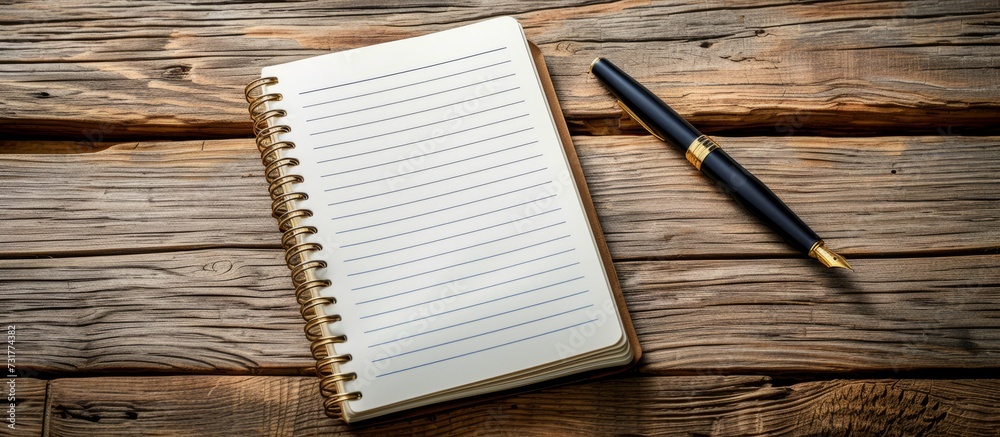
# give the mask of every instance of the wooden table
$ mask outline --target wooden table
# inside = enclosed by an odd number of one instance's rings
[[[94,4],[76,1],[3,4],[0,46],[0,154],[0,307],[4,325],[15,325],[16,373],[16,423],[18,435],[188,434],[193,435],[313,435],[347,430],[324,415],[275,227],[241,92],[262,66],[435,31],[507,13],[518,18],[547,59],[646,355],[637,371],[625,375],[535,392],[404,422],[350,430],[357,433],[612,434],[999,434],[1000,426],[1000,146],[1000,8],[995,1],[884,1],[811,4],[710,0],[682,3],[489,1],[473,7],[418,0],[383,8],[369,2],[196,4],[115,0]],[[644,82],[758,175],[855,266],[854,273],[827,270],[795,253],[688,166],[682,156],[639,130],[586,71],[596,55],[609,57]]]

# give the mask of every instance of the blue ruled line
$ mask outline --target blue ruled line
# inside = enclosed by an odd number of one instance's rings
[[[533,126],[519,130],[510,132],[492,137],[486,138],[444,149],[428,152],[421,155],[407,157],[361,167],[347,169],[337,172],[324,175],[322,177],[334,176],[368,169],[394,163],[411,160],[412,159],[421,158],[435,154],[450,151],[491,140],[508,136],[527,131],[533,129]],[[318,163],[323,163],[339,159],[341,158],[334,158],[318,161]]]
[[[406,117],[413,115],[424,113],[440,109],[459,104],[477,100],[507,92],[519,89],[519,87],[509,89],[451,103],[398,115],[376,120],[368,121],[352,125],[344,126],[313,133],[316,134],[320,134],[334,132],[353,128]]]
[[[373,360],[372,363],[382,361],[422,351],[479,337],[486,335],[545,320],[593,306],[593,304],[589,304],[577,308],[549,315],[536,319],[512,325],[457,339],[401,353]]]
[[[452,313],[484,304],[530,293],[568,283],[584,278],[584,275],[523,291],[513,294],[463,307],[404,321],[384,326],[367,331],[365,333],[375,332],[393,327],[402,325],[416,321]],[[436,301],[445,298],[439,298],[416,304],[361,317],[363,319],[372,317]],[[448,297],[454,297],[502,285],[514,281],[511,280],[469,291],[453,295]],[[569,265],[539,273],[545,273],[580,263],[574,263]],[[527,276],[537,276],[537,274]],[[523,279],[524,277],[517,279]]]
[[[462,174],[451,176],[441,179],[402,188],[396,190],[386,191],[371,195],[351,199],[339,202],[329,204],[330,206],[347,203],[382,196],[425,186],[450,180],[490,170],[543,156],[542,154],[539,154],[504,163]],[[323,190],[328,192],[336,189],[334,188]],[[539,171],[546,169],[546,167],[536,170]]]
[[[555,194],[544,197],[501,208],[448,222],[438,224],[415,230],[383,237],[367,241],[340,246],[342,248],[385,239],[420,231],[458,222],[523,205],[532,203],[555,196]],[[383,225],[435,213],[463,206],[502,195],[493,196],[468,202],[462,204],[450,206],[445,208],[402,218],[346,230],[335,232],[338,234],[346,233]],[[533,171],[520,175],[512,176],[511,178],[526,175],[537,171]]]
[[[495,107],[486,109],[432,122],[420,125],[408,127],[403,129],[378,134],[327,145],[317,148],[343,145],[385,136],[417,129],[456,120],[470,116],[476,115],[515,105],[526,102],[524,100],[512,102]],[[310,136],[321,135],[326,133],[333,132],[340,129],[333,129],[324,131],[314,132],[309,134]]]
[[[561,328],[516,340],[485,348],[438,360],[398,370],[377,375],[376,378],[382,377],[422,367],[439,363],[498,348],[543,336],[573,328],[578,326],[597,321],[598,319],[593,319],[571,325]]]
[[[514,267],[565,253],[575,250],[574,248],[547,255],[530,260],[517,263],[503,267],[475,274],[442,282],[401,292],[396,294],[358,303],[361,304],[406,294],[446,284],[452,282],[460,281]]]
[[[543,271],[485,286],[479,288],[458,293],[413,304],[360,317],[362,319],[369,318],[425,304],[441,300],[476,292],[536,276],[573,266],[579,264],[579,262],[575,262],[569,264]],[[417,291],[433,287],[433,286],[424,287],[364,301],[358,302],[354,305],[360,305],[382,300]],[[550,286],[558,285],[562,283],[583,278],[582,276],[554,284],[550,284]],[[443,283],[435,285],[443,285]]]
[[[354,81],[330,86],[305,91],[298,93],[301,95],[355,84],[398,75],[446,64],[495,52],[506,49],[508,47],[502,47],[470,55],[419,67],[369,78]]]
[[[566,235],[515,249],[499,253],[476,259],[462,262],[443,267],[422,272],[377,283],[367,285],[351,289],[352,291],[356,291],[378,286],[407,279],[410,279],[427,274],[436,272],[488,259],[522,250],[567,238],[571,235],[568,234]]]
[[[527,234],[566,223],[565,220],[561,222],[552,224],[542,227],[506,236],[492,240],[442,252],[394,264],[358,272],[348,274],[347,276],[352,276],[359,275],[382,270],[428,259],[452,253],[501,241]]]
[[[482,154],[451,161],[433,166],[417,169],[412,171],[391,176],[368,180],[330,189],[325,191],[332,191],[366,184],[381,181],[392,179],[443,167],[483,157],[522,147],[532,144],[537,143],[537,140],[501,149],[496,150]],[[322,175],[319,177],[325,177],[330,175]]]
[[[344,263],[368,258],[387,254],[416,247],[470,234],[497,227],[540,216],[541,215],[550,213],[559,210],[557,207],[557,209],[545,211],[537,214],[516,219],[465,232],[420,243],[387,251],[343,260],[346,262]]]
[[[321,163],[326,162],[333,161],[355,157],[392,149],[415,144],[427,141],[441,138],[485,127],[528,116],[530,114],[524,114],[512,117],[457,131],[447,133],[436,136],[378,149],[369,150],[367,151],[321,161]],[[317,147],[313,149],[320,149],[337,145],[339,144],[331,144]]]
[[[506,75],[477,82],[448,89],[410,98],[363,108],[328,115],[306,120],[306,122],[310,122],[350,114],[384,107],[441,94],[481,84],[514,76],[514,72]],[[439,107],[426,109],[419,112],[424,112],[429,110],[438,109],[455,104],[465,102],[464,100]],[[490,95],[484,95],[476,98],[486,97]],[[402,115],[403,116],[415,114],[414,113]],[[339,129],[346,129],[347,127]],[[397,118],[402,116],[393,117]]]
[[[425,80],[411,83],[389,88],[381,89],[374,91],[322,102],[305,105],[302,108],[306,108],[324,105],[381,93],[409,87],[440,80],[492,67],[510,62],[510,60],[503,61],[450,74],[435,77]]]
[[[518,177],[537,172],[533,171],[493,181],[484,183],[448,192],[410,201],[390,205],[383,207],[340,216],[332,217],[331,220],[337,220],[385,210],[433,199],[468,190],[473,189]],[[553,181],[549,180],[544,182],[498,194],[480,198],[475,200],[424,213],[398,219],[385,223],[391,223],[421,216],[491,199],[545,185]],[[381,225],[376,224],[354,229],[361,229]],[[338,233],[351,231],[352,229],[338,232]]]
[[[419,336],[483,320],[511,313],[533,307],[579,295],[589,291],[588,289],[578,292],[555,298],[549,300],[502,312],[455,324],[407,336],[402,337],[368,346],[370,348],[386,344]],[[494,302],[512,297],[518,295],[523,294],[528,292],[523,292],[513,295],[505,296],[487,301],[482,302],[458,309],[459,310]],[[438,315],[447,314],[446,313],[436,314]],[[366,331],[366,333],[376,331]],[[453,309],[451,312],[458,311]]]
[[[583,275],[575,278],[570,279],[539,287],[514,294],[475,304],[435,314],[433,314],[388,325],[365,331],[365,333],[370,333],[379,331],[425,319],[436,317],[474,307],[484,304],[526,294],[549,288],[574,281],[583,278]]]

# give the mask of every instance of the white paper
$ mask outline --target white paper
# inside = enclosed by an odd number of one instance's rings
[[[610,288],[519,23],[510,18],[500,18],[448,31],[266,68],[263,75],[279,77],[279,84],[267,88],[284,96],[270,107],[288,111],[279,121],[292,127],[292,132],[281,137],[297,144],[290,154],[301,162],[294,170],[306,180],[297,188],[310,196],[299,205],[315,213],[306,223],[319,229],[314,239],[325,247],[321,254],[330,266],[320,273],[334,283],[325,293],[338,300],[333,309],[344,319],[330,327],[349,338],[336,349],[353,357],[340,371],[357,373],[358,379],[347,383],[348,390],[363,392],[362,399],[350,402],[351,411],[361,412],[613,346],[624,336],[618,323],[602,323],[603,309],[613,307]]]

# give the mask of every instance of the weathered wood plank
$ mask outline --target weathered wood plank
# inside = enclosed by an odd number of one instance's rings
[[[304,323],[299,315],[280,249],[263,250],[195,251],[116,256],[0,261],[0,287],[6,314],[17,324],[21,346],[20,367],[41,372],[153,372],[190,371],[214,373],[309,373],[308,344],[302,331]]]
[[[18,436],[38,436],[43,434],[43,423],[45,415],[47,384],[45,380],[23,377],[3,379],[2,389],[3,420],[0,424],[3,435]],[[10,408],[11,401],[7,398],[11,392],[11,381],[13,381],[14,400],[13,415]],[[13,416],[14,423],[9,422]]]
[[[644,352],[642,371],[667,374],[729,374],[908,371],[943,368],[992,369],[1000,362],[1000,306],[995,302],[1000,295],[1000,255],[857,260],[851,273],[818,269],[812,260],[798,259],[786,260],[625,262],[615,264]]]
[[[638,435],[683,434],[708,435],[837,435],[857,433],[868,435],[994,435],[1000,425],[1000,380],[835,380],[776,386],[766,377],[639,377],[604,379],[587,383],[546,389],[404,421],[347,428],[322,414],[317,385],[313,378],[281,377],[198,376],[194,377],[116,377],[55,380],[51,382],[49,435],[213,434],[224,428],[231,435],[326,435],[343,432],[362,435],[465,435],[469,434],[556,435]]]
[[[623,66],[707,132],[802,133],[934,133],[938,128],[995,133],[1000,104],[1000,61],[994,51],[999,42],[996,4],[972,0],[840,2],[820,6],[795,2],[759,3],[722,1],[650,5],[634,1],[554,3],[499,1],[480,2],[483,7],[456,7],[438,2],[412,1],[389,7],[362,2],[332,5],[311,1],[277,5],[267,2],[239,2],[235,8],[212,3],[181,5],[152,1],[115,1],[102,4],[23,2],[5,5],[0,52],[0,132],[56,136],[71,140],[103,140],[159,137],[198,138],[243,136],[250,134],[241,89],[263,66],[426,33],[505,14],[516,16],[545,54],[571,127],[577,132],[618,132],[620,110],[586,71],[594,56],[605,55]]]
[[[212,140],[208,141],[121,144],[96,153],[7,155],[0,162],[0,199],[0,217],[11,232],[0,234],[0,257],[59,256],[129,251],[176,250],[212,247],[278,247],[279,238],[270,211],[260,162],[251,140]],[[1000,248],[1000,137],[940,137],[832,138],[718,138],[725,148],[764,181],[835,248],[847,256],[955,251],[988,251]],[[698,173],[678,153],[652,137],[620,136],[595,137],[574,137],[614,259],[797,256],[787,245]]]
[[[279,247],[280,235],[271,214],[262,165],[252,140],[120,144],[98,153],[5,155],[0,172],[0,181],[7,189],[0,191],[0,201],[5,207],[0,216],[8,229],[18,229],[0,238],[4,255],[28,256],[58,254],[80,254],[120,251],[184,249],[218,246],[245,247]]]
[[[858,139],[802,138],[756,138],[717,138],[725,149],[771,188],[827,242],[848,256],[898,253],[935,253],[976,248],[995,251],[1000,245],[1000,228],[995,225],[1000,217],[1000,180],[993,175],[1000,167],[1000,139],[960,137],[893,137]],[[680,153],[649,136],[640,138],[618,137],[577,137],[575,141],[605,234],[616,259],[659,257],[742,257],[762,255],[794,255],[793,251],[770,230],[690,166]]]
[[[930,370],[944,368],[993,369],[1000,360],[1000,255],[856,260],[854,273],[828,271],[804,259],[623,262],[616,264],[631,314],[645,352],[642,371],[661,374],[796,374],[822,372],[873,372]],[[312,364],[280,250],[214,250],[36,260],[0,260],[0,288],[7,314],[19,325],[20,367],[53,374],[147,372],[304,374]]]

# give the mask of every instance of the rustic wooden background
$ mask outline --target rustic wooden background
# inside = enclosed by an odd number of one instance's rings
[[[654,4],[636,1],[522,2],[499,0],[451,6],[434,1],[410,0],[376,8],[371,1],[313,2],[3,1],[0,8],[0,323],[16,326],[16,431],[16,435],[309,435],[343,431],[355,433],[607,434],[1000,435],[1000,55],[1000,4],[996,1],[896,1],[768,2],[708,0]],[[266,65],[437,31],[504,14],[516,16],[546,57],[593,195],[646,356],[637,371],[621,376],[535,392],[403,422],[348,430],[324,415],[280,247],[241,90]],[[637,129],[586,71],[596,55],[607,56],[644,82],[758,175],[855,266],[854,273],[826,270],[796,254],[689,167],[682,156]]]

